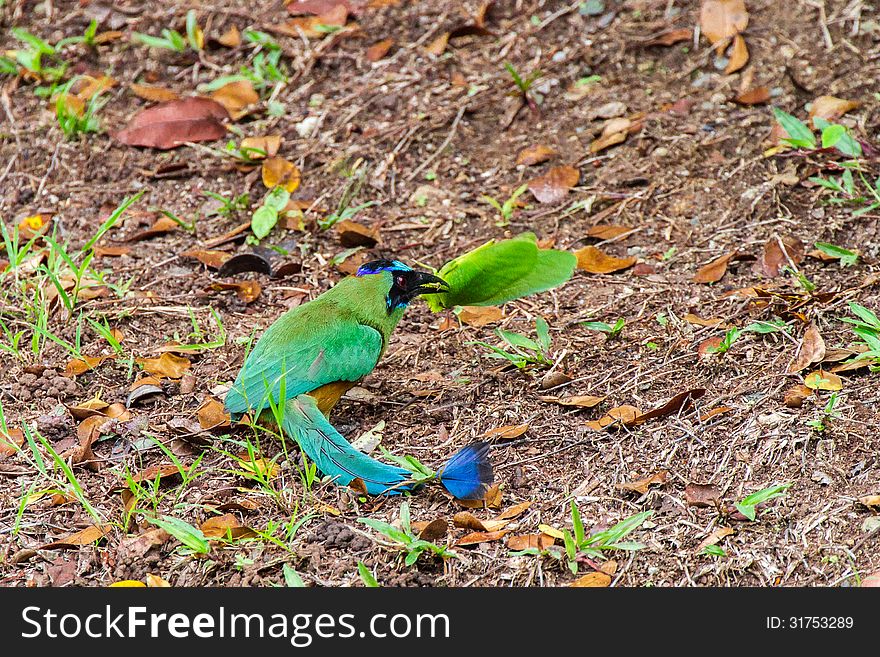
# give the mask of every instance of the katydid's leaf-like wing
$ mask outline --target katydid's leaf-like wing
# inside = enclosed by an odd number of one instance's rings
[[[500,291],[494,296],[479,303],[475,303],[470,305],[488,306],[500,305],[509,301],[548,290],[558,286],[565,282],[571,277],[577,263],[577,259],[572,252],[546,249],[538,249],[536,263],[531,272],[516,281],[511,285]]]
[[[449,292],[425,297],[429,307],[435,312],[458,305],[492,306],[550,289],[563,283],[571,277],[576,264],[576,258],[572,253],[548,249],[538,249],[535,234],[528,232],[511,239],[498,242],[492,241],[454,259],[443,266],[437,274],[450,285]]]
[[[477,305],[486,299],[502,294],[505,289],[533,270],[538,251],[534,234],[525,233],[515,238],[499,242],[491,241],[445,264],[437,274],[449,284],[449,292],[433,295],[426,298],[432,310],[437,311],[459,305]]]

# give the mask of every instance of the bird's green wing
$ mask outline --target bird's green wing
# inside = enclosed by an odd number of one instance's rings
[[[449,292],[427,296],[426,300],[432,310],[437,311],[459,305],[476,305],[497,295],[534,269],[538,250],[533,233],[523,233],[515,238],[498,242],[491,241],[445,264],[436,274],[449,284]]]
[[[228,411],[235,414],[270,408],[270,399],[275,404],[336,381],[357,381],[371,372],[380,358],[383,347],[382,335],[375,329],[347,318],[337,316],[333,319],[321,315],[320,308],[315,308],[311,302],[309,311],[297,312],[302,306],[287,313],[270,326],[254,347],[226,398],[225,404]]]

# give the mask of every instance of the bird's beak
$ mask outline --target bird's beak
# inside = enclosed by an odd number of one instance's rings
[[[429,294],[442,293],[449,290],[449,286],[447,282],[440,278],[430,273],[418,271],[414,271],[410,276],[408,283],[408,296],[413,297],[424,294]]]

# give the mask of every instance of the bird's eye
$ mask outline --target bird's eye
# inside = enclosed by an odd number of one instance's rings
[[[396,286],[401,288],[405,287],[405,282],[403,277],[401,276],[397,276],[396,279]]]

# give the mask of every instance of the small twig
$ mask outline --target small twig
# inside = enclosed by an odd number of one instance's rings
[[[440,155],[453,139],[457,130],[460,121],[467,109],[467,105],[463,105],[459,110],[454,120],[450,130],[445,140],[435,152],[429,157],[423,161],[421,165],[411,172],[404,180],[410,181],[415,178],[418,174],[433,162]]]

